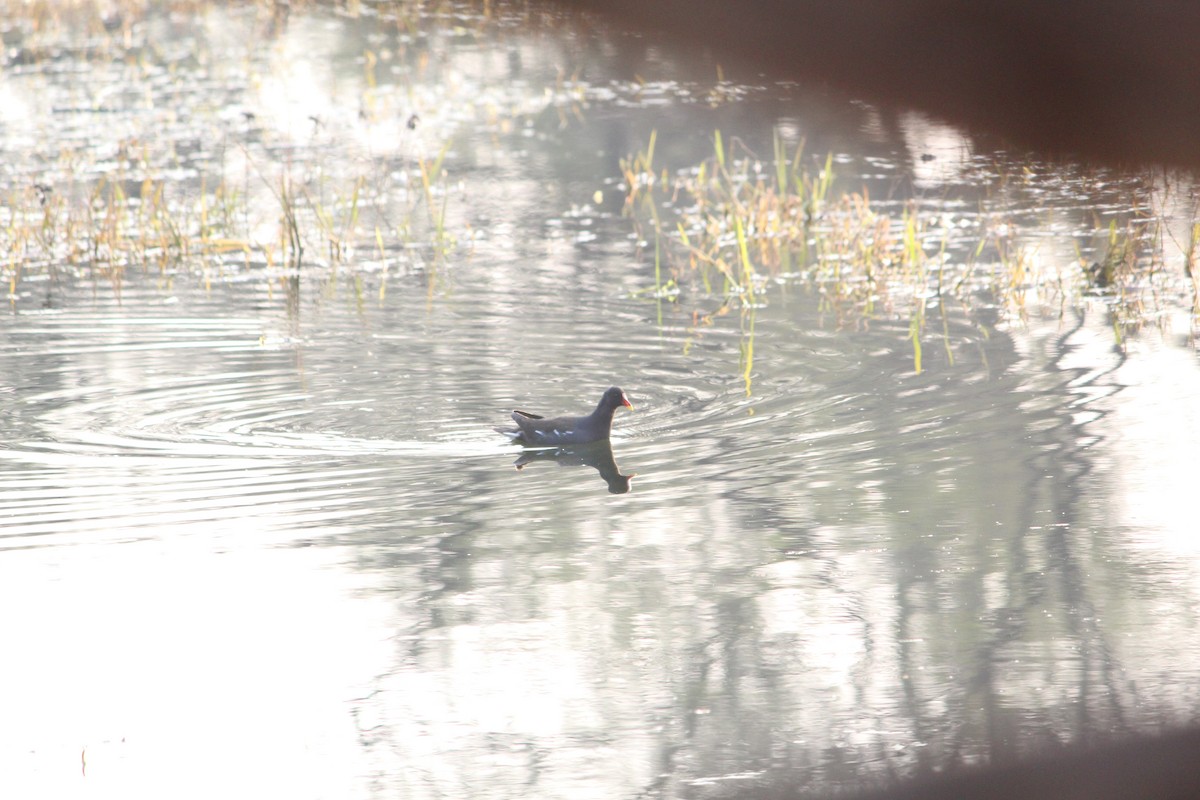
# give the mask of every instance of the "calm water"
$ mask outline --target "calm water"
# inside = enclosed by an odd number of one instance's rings
[[[233,175],[252,199],[237,229],[278,231],[270,171],[289,160],[332,209],[357,174],[372,174],[372,201],[342,265],[313,243],[298,281],[264,252],[193,255],[170,274],[130,267],[117,287],[83,269],[27,270],[0,324],[0,642],[0,795],[17,797],[576,798],[745,796],[787,784],[814,795],[960,764],[1007,760],[1052,746],[1195,721],[1200,711],[1200,554],[1191,500],[1200,383],[1188,310],[1168,298],[1130,327],[1120,307],[1094,296],[1057,304],[1030,292],[1024,316],[1005,303],[931,310],[922,373],[914,372],[908,320],[899,310],[839,326],[804,280],[778,280],[758,310],[698,320],[721,303],[692,286],[674,303],[647,299],[654,268],[622,218],[618,163],[658,129],[659,157],[679,170],[708,155],[714,128],[768,150],[774,125],[819,154],[833,152],[849,189],[868,186],[883,204],[913,195],[961,228],[1006,225],[1037,248],[1030,268],[1066,270],[1107,235],[1107,218],[1158,198],[1169,240],[1191,225],[1167,207],[1187,194],[1167,184],[1025,161],[1025,181],[981,180],[1005,156],[977,152],[962,134],[916,117],[888,121],[863,105],[802,87],[729,83],[714,100],[715,68],[646,43],[543,20],[445,15],[410,26],[313,10],[280,22],[239,7],[141,21],[129,28],[141,61],[97,55],[85,22],[65,22],[67,47],[26,65],[16,54],[33,39],[10,28],[0,94],[15,111],[0,129],[7,219],[32,181],[64,181],[56,194],[87,205],[67,167],[139,182],[152,172],[184,196]],[[590,409],[610,384],[623,386],[636,409],[618,412],[610,451],[522,453],[492,432],[514,406],[555,413]],[[439,258],[421,221],[404,242],[398,221],[414,204],[416,166],[448,143],[442,192],[454,246]],[[966,261],[975,228],[950,241]],[[111,118],[78,110],[111,103]]]

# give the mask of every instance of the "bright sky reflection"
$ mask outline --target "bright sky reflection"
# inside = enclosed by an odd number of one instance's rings
[[[0,775],[0,796],[25,798],[353,796],[363,771],[357,733],[346,708],[390,659],[384,606],[355,596],[360,581],[336,566],[337,550],[233,547],[235,538],[251,539],[255,531],[249,527],[229,533],[230,549],[214,550],[204,538],[93,547],[77,546],[6,552],[0,562],[1,640],[19,648],[20,658],[5,658],[0,668],[0,752],[7,754]]]

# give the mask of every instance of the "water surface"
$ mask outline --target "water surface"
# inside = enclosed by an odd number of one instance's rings
[[[916,117],[894,123],[850,99],[756,78],[717,84],[715,67],[639,40],[509,15],[487,24],[466,9],[407,28],[381,16],[298,10],[283,24],[238,6],[136,23],[133,40],[162,42],[139,63],[72,51],[6,69],[0,90],[27,111],[4,125],[0,149],[25,156],[4,178],[7,196],[29,192],[32,179],[63,181],[55,195],[81,203],[101,167],[141,141],[152,155],[123,165],[129,184],[162,179],[180,202],[233,174],[254,200],[225,233],[258,243],[244,251],[191,253],[167,270],[128,263],[115,282],[72,262],[24,274],[1,321],[0,634],[10,655],[0,667],[0,789],[17,797],[723,797],[787,785],[812,794],[1194,721],[1200,706],[1200,565],[1187,500],[1198,384],[1189,310],[1171,299],[1133,325],[1114,299],[1095,295],[964,305],[930,303],[922,372],[916,373],[904,307],[850,320],[832,313],[802,276],[774,280],[758,309],[742,311],[690,284],[674,302],[652,299],[653,262],[622,215],[619,162],[657,133],[662,162],[682,170],[710,154],[714,128],[769,153],[773,128],[836,160],[847,190],[867,185],[883,204],[915,198],[961,227],[1009,225],[1043,269],[1069,271],[1107,237],[1107,218],[1161,197],[1164,224],[1185,231],[1191,220],[1163,211],[1186,193],[1147,180],[982,151],[960,133]],[[637,410],[618,412],[610,453],[523,453],[492,432],[515,406],[550,413],[587,411],[612,384],[623,386]],[[277,179],[289,159],[314,208],[342,208],[363,174],[371,201],[337,257],[313,228],[298,272],[279,257]],[[421,203],[420,171],[445,145],[446,245]],[[68,108],[114,102],[110,126]],[[165,178],[164,139],[173,142],[175,172]],[[978,239],[951,239],[964,263]],[[1025,181],[992,179],[1009,162]],[[113,72],[124,89],[93,95]],[[1187,283],[1175,261],[1162,280]],[[70,161],[91,178],[66,180]],[[196,135],[191,148],[166,123]]]

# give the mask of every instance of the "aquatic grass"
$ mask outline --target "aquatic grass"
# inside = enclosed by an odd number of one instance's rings
[[[378,302],[382,305],[386,299],[386,293],[389,263],[387,257],[387,251],[384,243],[382,231],[378,225],[374,230],[379,261],[381,266],[379,279],[378,298]]]
[[[1188,281],[1190,289],[1190,296],[1191,314],[1194,321],[1200,320],[1200,277],[1197,273],[1196,256],[1197,250],[1200,245],[1200,222],[1194,222],[1189,226],[1188,241],[1184,253],[1184,273]],[[1194,327],[1200,327],[1194,323]]]
[[[196,269],[208,282],[212,268],[222,269],[222,255],[236,251],[248,262],[250,245],[244,238],[230,236],[223,222],[210,218],[210,194],[201,183],[200,199],[194,203],[179,198],[186,195],[174,183],[153,174],[130,175],[123,168],[114,173],[93,175],[84,164],[54,186],[37,184],[25,192],[11,192],[6,228],[0,231],[0,247],[19,268],[6,269],[10,300],[16,302],[21,278],[40,271],[55,280],[63,270],[68,277],[90,277],[95,283],[108,282],[118,298],[128,270],[135,268],[162,275],[168,282],[175,273]]]
[[[425,205],[432,231],[430,267],[427,272],[428,277],[427,286],[428,299],[431,300],[438,281],[439,271],[446,258],[456,245],[454,238],[449,235],[447,227],[447,212],[450,192],[445,183],[446,175],[443,164],[451,143],[446,141],[435,159],[431,162],[424,159],[418,159],[418,166]]]
[[[1147,201],[1132,196],[1120,211],[1105,210],[1092,235],[1075,234],[1080,264],[1046,264],[1028,233],[1002,234],[989,228],[1023,229],[1019,200],[1006,211],[1005,198],[1033,188],[1053,169],[1000,165],[986,179],[996,195],[968,230],[954,231],[920,205],[889,203],[835,174],[833,153],[815,154],[777,129],[758,154],[741,139],[716,129],[699,164],[667,165],[658,131],[651,131],[645,150],[621,162],[629,215],[647,271],[638,296],[654,300],[661,323],[665,309],[692,316],[694,330],[738,310],[744,326],[746,312],[776,301],[780,286],[812,286],[825,318],[840,326],[860,326],[882,318],[906,323],[917,316],[915,347],[920,345],[935,304],[944,312],[956,297],[966,312],[990,302],[1018,320],[1051,291],[1067,306],[1082,293],[1089,302],[1104,303],[1132,324],[1172,286],[1162,246],[1164,211],[1134,212]],[[321,279],[378,280],[378,301],[386,300],[388,277],[405,268],[425,273],[431,293],[443,280],[469,225],[454,220],[458,195],[451,197],[449,142],[433,145],[435,156],[407,154],[359,165],[324,126],[321,137],[288,139],[264,125],[198,117],[223,142],[216,152],[191,161],[181,158],[177,140],[136,135],[112,142],[115,160],[87,145],[63,144],[59,155],[46,157],[50,175],[13,171],[0,184],[9,208],[0,220],[0,266],[13,303],[31,276],[78,277],[119,287],[131,269],[198,277],[207,284],[233,269],[260,270],[270,286],[284,269]],[[163,10],[118,0],[120,29],[107,31],[101,6],[76,1],[23,7],[43,22],[17,30],[5,41],[20,64],[51,57],[68,28],[96,33],[75,60],[128,64],[141,75],[153,69],[178,70],[144,40],[142,20]],[[391,105],[383,51],[363,50],[358,105],[365,123],[374,124],[394,114],[434,113]],[[562,69],[550,89],[560,121],[575,123],[581,97],[572,69]],[[417,34],[428,24],[410,7],[386,4],[372,10],[383,24]],[[1189,297],[1200,297],[1193,266],[1198,235],[1190,222],[1191,242],[1180,247]],[[720,103],[737,100],[736,90],[718,74]],[[283,4],[270,4],[258,15],[261,23]],[[225,161],[224,152],[236,149],[242,160]],[[54,113],[96,113],[91,107]],[[231,162],[240,176],[226,181]],[[919,366],[929,368],[928,345]],[[488,123],[498,114],[489,104]]]
[[[18,169],[0,181],[9,214],[0,217],[0,271],[13,303],[19,302],[22,284],[38,274],[86,277],[118,287],[130,268],[159,272],[166,281],[179,274],[197,275],[206,286],[232,269],[263,269],[265,281],[272,282],[280,268],[337,281],[343,269],[353,281],[379,269],[378,295],[383,303],[387,275],[401,265],[427,273],[432,291],[464,237],[456,227],[446,140],[433,158],[385,155],[360,164],[352,143],[325,136],[305,142],[269,127],[249,113],[231,121],[203,103],[189,109],[192,123],[167,128],[220,146],[195,152],[189,145],[186,159],[173,136],[132,134],[115,144],[116,155],[91,141],[64,144],[48,174],[31,179]],[[40,62],[93,62],[135,82],[160,73],[171,79],[146,87],[148,98],[159,109],[181,98],[175,72],[189,62],[148,45],[144,22],[168,13],[202,13],[208,2],[173,2],[160,7],[123,1],[102,6],[70,0],[60,4],[32,3],[14,12],[6,40],[11,58],[24,69],[23,80],[36,80]],[[400,102],[413,103],[413,94],[394,93],[380,54],[364,50],[360,108],[366,124],[384,123]],[[442,24],[400,3],[371,9],[383,24],[417,33]],[[263,2],[256,18],[268,38],[277,35],[270,19],[284,4]],[[576,105],[581,95],[569,70],[559,76],[560,93]],[[55,114],[121,113],[121,101],[110,107],[55,108]],[[356,262],[353,254],[378,250],[382,258]],[[481,27],[495,25],[494,15],[488,12],[477,18]],[[414,108],[403,108],[413,130],[418,119]],[[225,180],[230,163],[238,163],[239,177]],[[252,69],[270,69],[270,63],[252,58]],[[198,53],[194,60],[208,65],[207,53]]]
[[[85,170],[60,187],[61,191],[46,187],[15,194],[6,230],[0,230],[0,242],[11,263],[21,266],[4,270],[12,296],[30,268],[61,263],[79,265],[118,289],[125,270],[133,265],[165,274],[196,270],[207,282],[228,264],[225,256],[236,253],[247,270],[254,263],[253,252],[261,253],[269,274],[277,265],[298,271],[315,239],[328,255],[328,268],[333,276],[357,246],[363,206],[378,208],[379,198],[366,196],[367,176],[352,175],[344,190],[333,186],[331,203],[323,200],[329,190],[318,192],[320,176],[301,182],[287,163],[274,171],[250,162],[276,205],[278,220],[275,239],[254,241],[247,236],[248,204],[245,191],[231,191],[225,182],[210,190],[203,178],[193,201],[163,178],[147,177],[134,185],[120,175],[91,177]],[[441,167],[436,181],[429,177],[433,165],[424,164],[424,198],[439,198],[428,217],[435,240],[429,246],[442,259],[457,245],[446,224],[448,193],[442,187],[447,172]],[[386,253],[385,237],[410,235],[411,212],[390,229],[375,225],[367,241]],[[65,199],[87,190],[83,201],[69,204]]]
[[[725,304],[736,303],[745,314],[763,303],[769,276],[804,274],[819,288],[820,306],[843,317],[844,306],[858,307],[858,313],[871,314],[897,278],[914,272],[923,276],[924,254],[915,215],[901,231],[887,216],[876,213],[865,193],[849,193],[832,201],[834,179],[831,153],[817,170],[810,171],[803,166],[803,143],[790,151],[777,133],[773,139],[773,164],[768,171],[739,140],[726,142],[720,131],[714,131],[712,156],[694,168],[674,175],[654,171],[654,134],[646,151],[621,161],[627,193],[626,208],[642,241],[653,240],[655,251],[655,294],[660,297],[665,282],[662,274],[664,255],[672,267],[671,283],[676,286],[689,272],[698,276],[707,294],[714,294],[713,273],[723,278],[719,292]],[[673,209],[683,208],[670,230],[663,223],[658,207],[669,197]],[[748,389],[753,356],[753,323],[751,319],[743,354]],[[914,362],[920,367],[919,349]]]
[[[818,311],[842,327],[857,327],[885,317],[905,321],[915,374],[929,368],[925,337],[930,311],[938,310],[941,322],[939,335],[948,367],[955,365],[955,345],[946,312],[952,299],[970,320],[981,305],[995,304],[1008,319],[1026,320],[1035,302],[1040,315],[1057,303],[1058,314],[1086,300],[1088,288],[1102,298],[1126,328],[1150,319],[1147,309],[1173,295],[1164,244],[1169,231],[1166,211],[1144,211],[1147,202],[1132,195],[1126,211],[1110,212],[1097,226],[1105,235],[1096,241],[1075,240],[1083,269],[1044,258],[1028,227],[1015,220],[1022,208],[1005,200],[1013,191],[1039,190],[1039,170],[996,171],[997,201],[982,203],[979,214],[951,219],[945,210],[928,210],[914,199],[885,211],[866,189],[852,190],[838,186],[831,153],[818,160],[803,155],[804,143],[787,147],[777,131],[772,139],[770,163],[765,163],[741,142],[714,131],[711,157],[673,172],[654,161],[653,146],[621,161],[626,209],[643,248],[654,242],[654,295],[669,279],[676,288],[691,282],[701,296],[718,298],[724,308],[752,309],[773,301],[772,285],[806,284],[816,292]],[[1200,310],[1200,280],[1194,269],[1200,225],[1189,223],[1190,241],[1179,249],[1189,297]],[[976,326],[977,335],[987,336],[986,326]],[[971,226],[980,233],[970,241]]]
[[[646,150],[628,159],[621,159],[620,166],[627,190],[624,206],[625,212],[633,222],[638,235],[639,248],[647,245],[652,238],[654,246],[654,286],[637,293],[650,296],[659,301],[659,317],[661,325],[661,300],[672,299],[677,293],[677,285],[673,279],[664,280],[664,255],[661,229],[663,224],[658,209],[658,201],[652,189],[658,179],[653,170],[654,153],[657,140],[657,131],[652,129]],[[641,221],[648,217],[649,233]],[[681,237],[686,241],[686,232],[681,229]]]
[[[743,381],[746,397],[752,396],[752,387],[753,375],[756,310],[752,306],[742,318],[742,334],[739,345],[741,377]]]
[[[303,258],[303,243],[295,200],[289,174],[285,171],[280,176],[277,190],[275,195],[280,207],[280,227],[279,251],[283,256],[283,260],[298,272]]]

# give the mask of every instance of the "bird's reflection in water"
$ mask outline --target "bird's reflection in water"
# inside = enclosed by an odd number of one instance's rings
[[[552,461],[561,466],[589,466],[595,468],[608,486],[608,492],[615,494],[622,494],[631,491],[631,481],[635,474],[622,475],[615,460],[611,444],[607,439],[598,442],[547,449],[525,449],[514,463],[517,470],[521,470],[528,464],[539,461]]]

